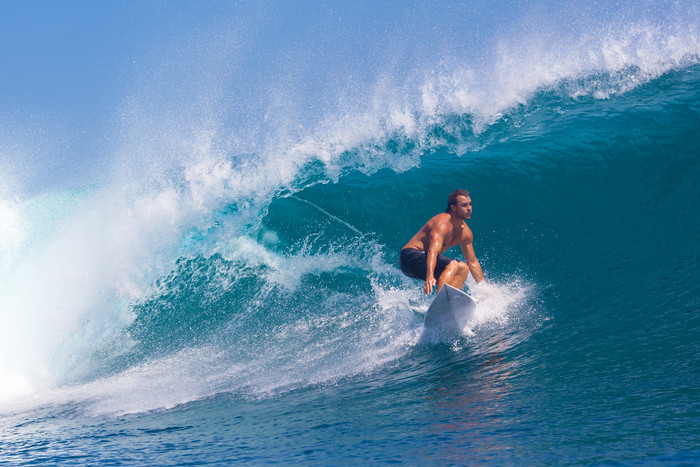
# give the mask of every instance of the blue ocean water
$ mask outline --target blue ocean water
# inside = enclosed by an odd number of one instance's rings
[[[0,289],[0,464],[129,464],[160,465],[253,463],[352,464],[356,463],[568,465],[631,464],[691,465],[700,462],[700,273],[700,49],[697,34],[648,27],[576,45],[577,58],[502,55],[496,81],[469,70],[442,70],[400,87],[382,82],[371,90],[372,98],[329,112],[330,118],[291,125],[267,140],[248,128],[253,143],[240,144],[231,122],[184,135],[165,149],[169,156],[151,161],[154,128],[133,130],[148,136],[128,148],[138,156],[116,157],[106,176],[80,185],[48,190],[25,199],[0,200]],[[477,315],[460,337],[441,339],[423,333],[422,314],[430,303],[419,283],[403,276],[397,266],[399,249],[429,217],[441,211],[455,187],[472,192],[474,245],[489,284],[484,291],[466,287],[478,301]]]

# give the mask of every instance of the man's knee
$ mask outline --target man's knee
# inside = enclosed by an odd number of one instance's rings
[[[456,260],[454,260],[450,263],[449,267],[450,266],[453,268],[456,273],[461,275],[468,274],[469,268],[468,270],[468,265],[464,262]]]
[[[467,264],[461,261],[456,260],[452,260],[447,266],[445,270],[450,272],[463,274],[464,272],[468,271],[468,267]]]

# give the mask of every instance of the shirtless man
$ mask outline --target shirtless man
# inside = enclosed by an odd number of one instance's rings
[[[446,283],[461,290],[470,272],[478,285],[485,280],[480,264],[475,255],[473,247],[473,233],[464,221],[471,218],[472,206],[469,192],[462,189],[456,189],[449,197],[446,211],[431,218],[402,249],[400,257],[400,268],[406,276],[426,281],[423,288],[426,294],[430,294],[437,283],[437,291]],[[443,255],[445,251],[458,244],[460,244],[466,262],[455,260]]]

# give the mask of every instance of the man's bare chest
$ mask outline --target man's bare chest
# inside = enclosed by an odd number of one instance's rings
[[[464,227],[456,228],[453,227],[451,231],[447,236],[448,240],[446,243],[448,248],[455,246],[461,243],[464,232]]]

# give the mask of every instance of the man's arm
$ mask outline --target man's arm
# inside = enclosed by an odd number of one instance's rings
[[[436,223],[432,228],[430,233],[428,250],[426,254],[427,267],[426,280],[424,286],[424,292],[428,294],[432,293],[433,287],[438,283],[434,276],[434,272],[437,260],[437,256],[441,250],[444,242],[445,236],[449,231],[449,225],[441,223]]]
[[[484,281],[484,277],[482,269],[473,249],[473,236],[470,234],[467,239],[462,242],[461,247],[465,260],[473,277],[477,284]]]

